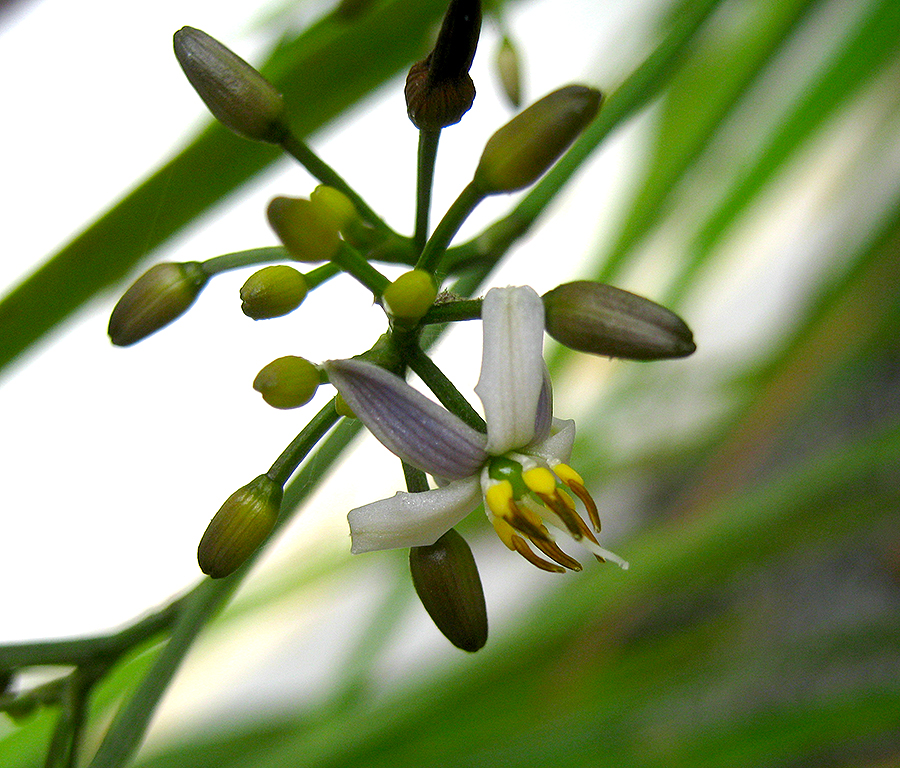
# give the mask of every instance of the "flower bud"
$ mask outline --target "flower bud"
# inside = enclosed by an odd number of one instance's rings
[[[312,263],[330,260],[338,250],[340,243],[337,228],[332,221],[322,216],[310,200],[284,197],[276,197],[269,204],[267,211],[268,221],[277,235],[294,259],[303,262]]]
[[[188,80],[214,116],[229,129],[246,138],[279,144],[288,130],[284,120],[284,104],[281,94],[253,67],[215,39],[200,30],[186,26],[174,34],[174,48],[176,56]]]
[[[505,36],[498,51],[496,58],[496,66],[502,88],[511,105],[517,109],[521,106],[521,83],[519,55],[512,41]]]
[[[488,140],[475,173],[473,183],[484,195],[516,191],[533,183],[552,165],[593,119],[599,108],[602,98],[600,91],[585,86],[570,85],[553,92],[531,105],[500,129]]]
[[[284,490],[266,475],[260,475],[247,485],[234,492],[225,502],[209,524],[198,546],[198,562],[202,571],[213,578],[221,578],[229,575],[242,565],[265,540],[273,529],[279,513]]]
[[[338,415],[346,418],[350,418],[354,419],[357,418],[355,414],[342,395],[338,392],[335,397],[334,404],[335,410]]]
[[[474,84],[468,73],[476,51],[481,25],[481,0],[451,0],[434,49],[425,59],[413,65],[408,75],[405,90],[408,114],[414,125],[421,130],[438,130],[449,125],[457,123],[470,108],[475,98]]]
[[[361,219],[353,202],[343,193],[336,188],[325,185],[318,185],[309,196],[315,212],[337,230],[342,231]]]
[[[463,537],[451,528],[431,546],[415,547],[410,550],[410,569],[414,586],[423,605],[437,627],[457,648],[474,653],[486,644],[488,631],[486,607],[478,570],[470,549]]]
[[[128,346],[141,340],[175,320],[191,306],[208,280],[208,276],[198,262],[176,263],[165,262],[153,266],[139,278],[121,297],[112,311],[108,327],[108,335],[115,346]]]
[[[405,326],[412,327],[423,317],[433,304],[438,292],[433,279],[428,272],[418,269],[413,269],[401,275],[386,288],[382,296],[383,301],[387,310],[393,319]]]
[[[292,356],[286,356],[274,360],[259,371],[253,383],[253,388],[260,393],[267,404],[277,409],[292,409],[302,406],[312,399],[320,383],[319,372],[313,364],[304,358]]]
[[[577,281],[558,286],[543,296],[546,328],[549,335],[567,347],[592,354],[638,360],[651,360],[684,357],[696,350],[691,330],[679,317],[667,309],[647,299],[614,287],[590,281]]]
[[[266,319],[284,316],[300,306],[308,292],[307,280],[298,270],[286,265],[276,265],[263,268],[250,276],[240,290],[243,313],[254,320]]]

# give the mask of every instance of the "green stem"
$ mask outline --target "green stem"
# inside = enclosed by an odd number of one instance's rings
[[[418,344],[410,344],[405,350],[405,358],[409,366],[423,381],[445,407],[473,428],[481,432],[486,432],[485,422],[468,401],[445,375],[441,369],[431,360]]]
[[[402,466],[407,489],[411,493],[416,493],[428,491],[429,487],[426,475],[423,471],[403,461]]]
[[[303,460],[340,417],[336,412],[334,398],[323,407],[285,449],[267,472],[268,477],[279,485],[283,486]]]
[[[379,299],[390,284],[390,280],[373,267],[359,252],[347,243],[342,242],[337,252],[332,259],[340,268],[352,276],[369,289]]]
[[[250,249],[226,254],[211,258],[199,264],[206,275],[211,277],[222,272],[260,264],[268,264],[279,261],[292,260],[286,249],[282,246],[274,246]]]
[[[390,228],[359,195],[349,185],[337,172],[317,156],[306,143],[289,133],[281,143],[282,148],[299,162],[319,181],[340,191],[352,201],[358,212],[364,219],[377,228],[387,232],[393,232]]]
[[[340,272],[340,267],[331,261],[304,274],[304,276],[308,289],[311,290],[325,282]]]
[[[432,306],[419,322],[423,324],[432,324],[481,319],[482,299],[469,299],[465,300],[450,301]]]
[[[428,228],[435,164],[441,130],[420,130],[419,137],[417,167],[417,189],[415,231],[413,242],[417,254],[422,251],[428,238]]]
[[[434,273],[450,242],[457,232],[462,224],[484,197],[483,193],[478,190],[471,181],[463,190],[447,212],[425,245],[417,263],[416,268]]]

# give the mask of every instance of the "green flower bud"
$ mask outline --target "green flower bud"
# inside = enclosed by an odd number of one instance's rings
[[[284,105],[282,96],[259,72],[229,49],[207,34],[197,29],[186,26],[174,34],[174,48],[176,56],[188,80],[214,116],[229,129],[246,138],[272,143],[280,143],[288,132],[284,119]]]
[[[253,383],[253,388],[260,393],[267,404],[277,409],[292,409],[302,406],[312,399],[320,383],[319,372],[313,364],[304,358],[292,356],[286,356],[274,360],[259,371]]]
[[[409,562],[413,583],[420,600],[437,627],[457,648],[474,653],[486,644],[488,632],[487,615],[483,591],[477,567],[469,547],[463,537],[451,528],[434,545],[411,548]]]
[[[496,66],[502,88],[511,105],[518,109],[521,104],[521,83],[519,55],[512,41],[505,36],[498,51],[496,58]]]
[[[284,197],[276,197],[269,204],[267,211],[268,221],[293,258],[301,262],[312,263],[331,260],[341,244],[337,229],[332,220],[322,216],[310,200]]]
[[[684,357],[694,352],[696,348],[691,331],[681,318],[665,308],[647,299],[614,287],[590,281],[577,281],[558,286],[543,296],[546,328],[549,335],[567,347],[592,354],[638,360],[651,360]]]
[[[603,96],[598,90],[578,85],[570,85],[549,94],[527,108],[500,129],[488,140],[475,173],[473,182],[480,192],[486,195],[519,190],[531,184],[547,171],[551,166],[593,119],[599,108]]]
[[[474,84],[468,73],[474,57],[480,33],[482,13],[480,0],[451,0],[434,49],[425,59],[413,65],[408,74],[405,89],[408,114],[415,127],[424,130],[437,130],[458,122],[471,107],[475,96]]]
[[[176,263],[165,262],[155,265],[142,275],[121,297],[112,311],[108,327],[108,335],[115,346],[128,346],[141,340],[175,320],[191,306],[208,280],[208,276],[198,262]]]
[[[229,575],[242,565],[265,540],[273,529],[278,517],[284,490],[266,475],[260,475],[247,485],[234,492],[225,502],[209,524],[198,546],[198,562],[202,571],[213,578],[221,578]]]
[[[343,231],[359,221],[360,217],[353,202],[343,193],[332,187],[325,185],[318,185],[310,195],[310,200],[316,213],[338,231]]]
[[[341,394],[337,392],[334,403],[335,410],[338,415],[347,418],[356,418],[355,414]]]
[[[383,301],[387,310],[393,319],[405,326],[412,327],[423,317],[433,304],[438,292],[433,279],[429,273],[423,270],[415,269],[402,274],[386,288],[382,296]]]
[[[307,280],[298,270],[286,265],[276,265],[263,268],[250,276],[239,291],[244,314],[255,320],[266,319],[284,316],[300,306],[308,292]]]

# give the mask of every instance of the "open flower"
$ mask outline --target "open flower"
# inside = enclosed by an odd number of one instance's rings
[[[582,502],[595,531],[601,529],[598,511],[580,476],[568,464],[575,436],[575,422],[553,419],[551,382],[542,354],[544,312],[542,300],[529,286],[489,290],[482,307],[484,342],[481,374],[475,390],[484,405],[487,434],[480,433],[385,369],[361,360],[331,360],[324,365],[329,377],[350,407],[381,443],[404,461],[436,477],[438,488],[420,493],[404,493],[351,510],[349,517],[353,553],[430,545],[482,503],[502,542],[538,567],[549,571],[580,570],[580,564],[560,549],[545,523],[566,531],[601,560],[610,560],[627,569],[627,562],[599,546],[594,533],[578,513],[570,492]]]

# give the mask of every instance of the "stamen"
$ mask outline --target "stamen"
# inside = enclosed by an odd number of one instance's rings
[[[541,522],[539,517],[533,511],[521,507],[511,500],[509,516],[505,518],[508,523],[518,531],[522,533],[542,552],[559,564],[574,571],[582,570],[580,563],[569,556],[558,547],[546,528]]]
[[[515,550],[529,562],[542,570],[555,573],[565,573],[565,569],[557,565],[544,560],[535,554],[521,537],[513,534],[512,541]]]
[[[569,466],[565,464],[559,464],[553,467],[554,472],[571,491],[581,500],[585,507],[595,531],[599,533],[601,530],[601,523],[597,506],[584,484],[583,480],[579,474]]]

